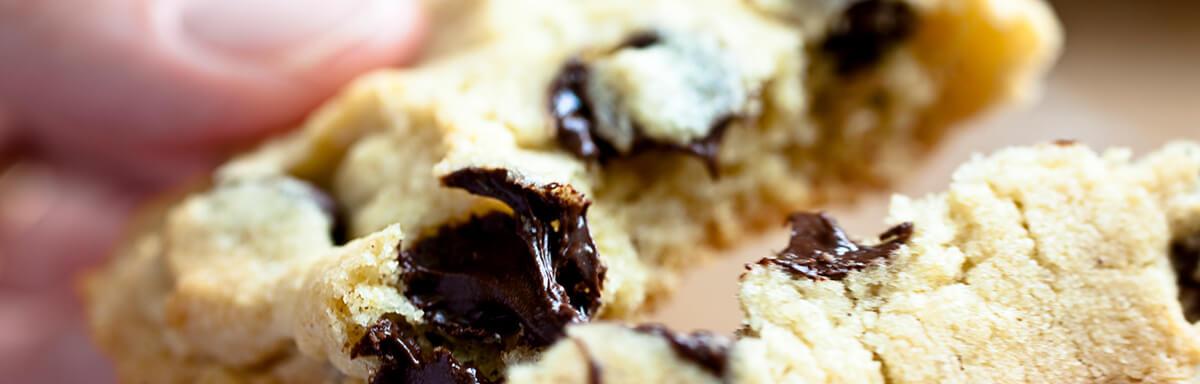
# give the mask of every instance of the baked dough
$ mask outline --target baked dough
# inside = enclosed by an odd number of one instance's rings
[[[1031,0],[824,1],[825,16],[797,21],[790,7],[737,0],[571,1],[495,0],[430,2],[434,30],[427,57],[412,68],[366,74],[309,117],[299,130],[234,159],[214,174],[212,185],[159,212],[88,285],[90,317],[98,343],[114,358],[121,379],[134,382],[363,380],[375,373],[406,374],[454,364],[481,379],[497,379],[509,364],[532,359],[562,333],[564,325],[599,318],[629,318],[654,307],[686,267],[779,221],[786,212],[856,195],[899,177],[955,123],[993,105],[1027,98],[1059,49],[1059,30],[1046,4]],[[397,369],[395,351],[422,349],[410,357],[430,364]],[[402,343],[388,335],[412,335]]]

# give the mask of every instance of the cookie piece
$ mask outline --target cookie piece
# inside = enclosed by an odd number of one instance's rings
[[[246,380],[411,377],[436,367],[446,377],[497,380],[507,365],[530,359],[563,334],[564,325],[599,318],[629,318],[653,306],[673,286],[676,274],[797,208],[848,197],[899,176],[955,122],[988,106],[1027,96],[1059,48],[1057,26],[1044,3],[1024,2],[1001,9],[992,1],[891,1],[879,8],[845,1],[823,29],[812,30],[741,0],[574,1],[550,4],[528,0],[430,3],[436,30],[427,57],[415,67],[365,75],[309,118],[302,129],[229,162],[214,175],[212,185],[170,208],[161,223],[147,227],[113,264],[89,283],[90,316],[100,343],[117,361],[123,380],[191,381],[215,374]],[[856,21],[835,29],[836,20],[873,20],[875,13],[899,22],[888,28]],[[852,49],[869,41],[868,55]]]
[[[792,218],[793,239],[781,253],[749,266],[741,281],[740,297],[746,318],[739,340],[726,350],[726,371],[703,370],[710,363],[689,359],[662,346],[670,339],[646,336],[624,327],[596,324],[569,327],[568,339],[549,349],[540,362],[511,368],[509,382],[611,382],[603,375],[613,372],[612,382],[1024,382],[1180,382],[1194,377],[1200,358],[1200,334],[1185,320],[1170,262],[1172,250],[1194,266],[1193,243],[1200,218],[1200,144],[1175,143],[1139,161],[1130,161],[1128,151],[1114,150],[1098,155],[1078,144],[1052,144],[1003,150],[989,157],[975,159],[957,169],[948,191],[919,199],[894,197],[888,222],[895,226],[869,245],[849,240],[828,216],[800,213]],[[580,362],[586,362],[601,380],[580,377]],[[687,378],[674,372],[695,372],[701,378]],[[634,358],[633,352],[653,355]]]

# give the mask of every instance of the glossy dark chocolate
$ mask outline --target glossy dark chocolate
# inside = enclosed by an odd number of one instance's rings
[[[590,77],[588,67],[579,59],[571,59],[563,67],[555,78],[550,88],[549,108],[555,124],[557,141],[563,148],[579,157],[590,160],[599,160],[604,152],[616,152],[610,148],[602,151],[595,135],[596,123],[591,104],[587,96],[587,83]]]
[[[698,331],[686,334],[674,332],[659,324],[645,324],[634,327],[635,331],[660,337],[667,341],[677,356],[685,360],[691,361],[719,378],[725,377],[728,366],[728,357],[731,344],[730,340],[707,331]]]
[[[587,321],[598,307],[605,268],[599,263],[585,217],[589,202],[570,186],[557,184],[536,186],[519,183],[504,169],[467,168],[447,175],[442,180],[445,185],[464,189],[476,195],[496,198],[509,206],[514,214],[498,212],[472,218],[464,223],[446,227],[401,252],[402,279],[406,297],[425,312],[425,320],[442,332],[455,337],[485,342],[505,342],[514,336],[523,346],[544,347],[561,337],[566,324]]]
[[[351,351],[351,357],[374,356],[379,358],[380,366],[370,376],[370,384],[408,383],[451,384],[477,384],[490,382],[479,377],[475,369],[464,366],[458,362],[446,348],[438,346],[423,345],[417,331],[402,318],[396,315],[387,315],[378,320]]]
[[[871,265],[883,262],[912,236],[913,227],[911,223],[903,223],[892,228],[880,235],[880,245],[866,246],[853,242],[833,219],[823,213],[795,213],[788,218],[792,228],[789,245],[775,257],[761,260],[760,264],[774,264],[795,276],[818,280],[828,279],[839,280],[845,277],[849,272],[861,270]]]
[[[1195,278],[1195,273],[1200,264],[1200,234],[1187,238],[1178,239],[1171,244],[1170,258],[1176,274],[1179,291],[1179,299],[1186,319],[1190,322],[1200,321],[1200,282]]]
[[[567,61],[552,82],[549,92],[549,109],[555,126],[557,142],[566,150],[583,159],[604,162],[609,159],[654,150],[662,150],[680,152],[694,156],[703,161],[708,172],[715,177],[718,173],[717,158],[720,143],[727,128],[737,116],[727,115],[715,120],[705,136],[685,145],[656,141],[644,135],[634,121],[634,139],[633,146],[629,153],[623,154],[618,151],[598,133],[598,123],[594,114],[595,109],[587,94],[590,71],[587,64],[576,58]],[[643,49],[659,43],[662,37],[655,31],[643,31],[634,34],[617,46],[617,50],[626,49]]]
[[[872,66],[880,60],[885,54],[911,36],[916,31],[917,17],[916,12],[907,3],[894,0],[866,0],[856,2],[847,8],[838,20],[833,23],[824,42],[820,46],[822,51],[832,56],[836,63],[837,72],[841,74],[850,74]]]

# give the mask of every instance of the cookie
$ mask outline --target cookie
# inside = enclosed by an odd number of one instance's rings
[[[958,168],[947,192],[919,198],[894,197],[887,222],[893,226],[873,242],[855,242],[824,214],[802,213],[791,216],[792,239],[777,255],[749,265],[741,280],[740,299],[746,317],[737,342],[711,342],[691,337],[692,344],[703,344],[723,357],[697,357],[672,346],[688,335],[644,332],[618,325],[600,323],[568,327],[568,337],[547,351],[538,363],[513,367],[509,377],[511,383],[690,382],[772,383],[777,382],[1181,382],[1194,377],[1200,358],[1200,336],[1185,318],[1182,307],[1193,306],[1176,286],[1171,264],[1172,252],[1195,268],[1195,240],[1200,233],[1200,144],[1180,142],[1134,162],[1127,151],[1115,150],[1099,155],[1077,144],[1053,144],[1003,150],[987,158],[977,158]]]
[[[116,361],[120,376],[127,381],[260,380],[306,381],[407,378],[426,373],[496,381],[509,364],[530,360],[564,334],[564,326],[599,318],[631,318],[661,301],[681,272],[716,251],[782,220],[783,212],[852,197],[900,176],[956,122],[994,105],[1027,98],[1058,51],[1059,30],[1047,6],[1039,1],[822,1],[826,16],[799,20],[791,6],[731,0],[584,1],[547,3],[524,0],[496,0],[481,2],[430,2],[434,29],[427,57],[411,69],[382,71],[362,77],[310,117],[299,130],[230,161],[214,175],[210,186],[169,207],[88,284],[90,315],[97,341]]]

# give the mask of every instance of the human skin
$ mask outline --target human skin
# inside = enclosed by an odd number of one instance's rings
[[[0,376],[16,382],[111,382],[111,372],[87,343],[75,290],[78,273],[103,260],[122,232],[131,213],[150,196],[200,177],[230,153],[290,127],[343,84],[363,71],[410,62],[419,51],[425,24],[417,2],[404,0],[38,0],[0,0]]]

